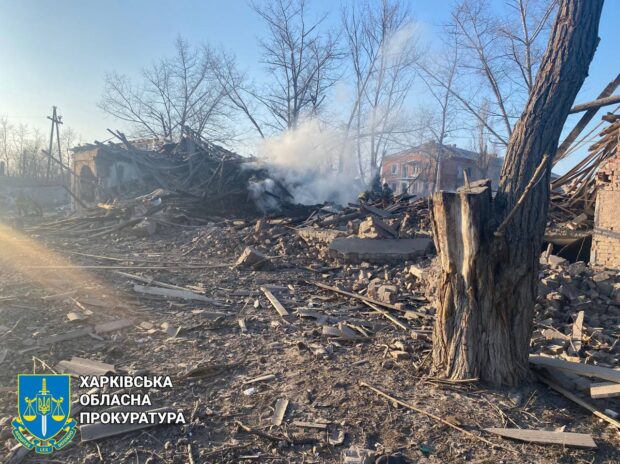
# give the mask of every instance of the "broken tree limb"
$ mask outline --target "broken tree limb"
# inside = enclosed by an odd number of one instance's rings
[[[292,439],[287,436],[279,435],[275,435],[264,432],[248,426],[239,421],[236,421],[236,425],[242,430],[247,433],[259,436],[275,443],[283,441],[294,445],[316,443],[316,439]]]
[[[620,429],[620,422],[608,416],[599,410],[593,405],[587,402],[581,398],[557,384],[542,374],[538,374],[538,378],[544,383],[548,385],[551,388],[577,404],[588,410],[597,417]]]
[[[510,451],[514,451],[509,448],[494,443],[470,432],[454,424],[453,424],[442,418],[433,414],[417,408],[386,393],[362,381],[360,385],[369,389],[392,402],[419,413],[438,421],[445,425],[450,427],[475,439],[483,442],[495,448],[501,448]]]
[[[497,238],[503,236],[505,230],[513,219],[519,209],[523,204],[535,185],[539,182],[549,159],[549,155],[545,154],[542,159],[522,194],[513,208],[508,214],[494,233]]]
[[[570,114],[576,113],[592,109],[597,109],[602,107],[611,105],[616,103],[620,103],[620,95],[616,95],[599,99],[572,107],[569,113]]]

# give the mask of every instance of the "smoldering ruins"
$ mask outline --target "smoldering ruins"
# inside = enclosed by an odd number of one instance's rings
[[[0,164],[0,461],[10,463],[42,462],[40,457],[13,438],[18,373],[73,375],[72,417],[181,414],[185,423],[81,423],[71,445],[53,453],[48,462],[238,463],[242,462],[371,464],[429,462],[614,462],[620,460],[620,223],[615,209],[620,199],[620,74],[589,101],[579,99],[597,47],[603,0],[560,0],[536,12],[544,42],[535,66],[520,73],[526,89],[518,103],[485,107],[455,84],[472,66],[450,58],[444,63],[425,58],[412,42],[416,30],[397,1],[342,12],[344,37],[312,37],[313,59],[336,66],[352,50],[371,52],[369,28],[378,17],[390,18],[391,32],[368,63],[358,57],[353,109],[338,126],[321,119],[321,104],[338,81],[298,74],[308,93],[283,104],[272,87],[257,99],[231,57],[206,48],[198,54],[179,38],[176,49],[195,65],[216,66],[202,101],[226,101],[226,111],[239,110],[260,135],[249,154],[239,144],[209,136],[209,124],[222,136],[225,112],[207,121],[188,110],[179,121],[142,113],[142,131],[114,98],[125,88],[121,76],[107,75],[102,110],[116,116],[119,129],[105,131],[108,139],[71,144],[62,142],[59,111],[52,109],[50,143],[34,145]],[[440,111],[422,113],[423,124],[404,116],[404,107],[387,107],[376,74],[416,73]],[[455,8],[450,33],[460,54],[474,53],[492,82],[497,60],[463,36],[482,21],[481,2],[462,1]],[[266,52],[293,46],[278,33],[306,15],[305,2],[276,1],[254,7],[270,31]],[[149,404],[130,408],[97,406],[78,400],[85,393],[102,397],[148,395]],[[454,128],[474,120],[474,143],[468,147],[455,143]],[[407,85],[402,76],[394,80],[389,100],[405,98]],[[167,378],[166,388],[133,385],[132,378]],[[270,108],[272,125],[262,122],[250,101]],[[104,381],[81,388],[78,377]],[[107,378],[131,382],[121,388]],[[160,133],[144,131],[160,123]]]

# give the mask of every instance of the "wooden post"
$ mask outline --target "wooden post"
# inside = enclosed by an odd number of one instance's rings
[[[56,106],[53,106],[53,112],[51,117],[46,117],[52,121],[51,128],[48,153],[49,153],[50,158],[49,156],[48,160],[46,175],[46,179],[49,179],[51,168],[51,164],[52,152],[53,144],[54,130],[56,119]]]

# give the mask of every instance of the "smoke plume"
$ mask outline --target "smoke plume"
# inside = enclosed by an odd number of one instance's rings
[[[265,140],[260,143],[257,150],[258,155],[267,165],[270,172],[277,178],[283,180],[296,202],[306,204],[315,204],[330,201],[343,205],[356,199],[360,187],[357,179],[357,170],[353,162],[353,150],[342,134],[334,130],[321,127],[317,120],[311,119],[300,124],[297,128]],[[338,158],[342,158],[343,169],[339,173]]]

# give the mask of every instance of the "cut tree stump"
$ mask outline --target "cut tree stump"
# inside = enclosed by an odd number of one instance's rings
[[[561,0],[546,50],[525,108],[510,137],[496,195],[492,198],[490,180],[471,183],[456,193],[436,192],[433,196],[433,235],[441,266],[437,287],[437,309],[433,338],[433,369],[436,375],[454,379],[477,378],[495,385],[517,386],[529,376],[528,352],[538,280],[538,269],[547,217],[550,186],[551,160],[557,149],[559,137],[574,100],[585,79],[598,42],[598,28],[604,0]]]

